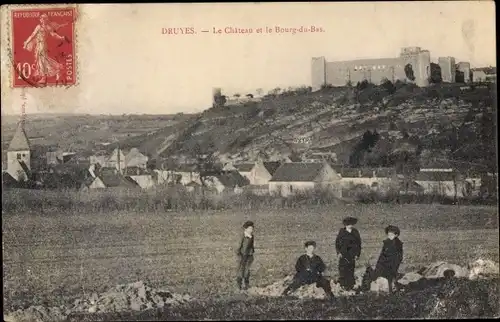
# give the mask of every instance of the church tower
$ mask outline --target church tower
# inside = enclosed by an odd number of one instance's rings
[[[17,181],[27,181],[29,177],[29,173],[31,169],[30,159],[31,157],[31,151],[29,141],[24,129],[24,117],[18,124],[18,126],[9,146],[7,152],[7,172]]]

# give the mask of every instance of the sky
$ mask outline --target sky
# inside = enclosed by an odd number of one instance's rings
[[[489,1],[435,2],[297,3],[151,4],[91,4],[79,5],[79,17],[77,21],[77,58],[78,84],[68,88],[29,88],[24,90],[26,113],[149,114],[191,113],[210,108],[213,87],[220,87],[225,95],[253,93],[260,87],[266,92],[275,87],[311,85],[310,57],[323,56],[329,61],[368,58],[397,57],[402,46],[419,46],[430,51],[432,60],[436,61],[438,56],[454,56],[457,61],[469,61],[473,67],[496,65],[495,4]],[[2,114],[18,114],[23,102],[21,98],[22,89],[10,87],[10,67],[8,57],[8,30],[2,27]],[[321,27],[325,32],[305,33],[276,33],[275,27]],[[212,30],[226,28],[254,28],[253,34],[213,34]],[[193,27],[197,34],[172,35],[162,34],[162,28],[177,28]],[[273,28],[273,33],[256,34],[256,28]],[[8,8],[2,7],[2,22],[9,18]],[[211,31],[202,34],[203,29]]]

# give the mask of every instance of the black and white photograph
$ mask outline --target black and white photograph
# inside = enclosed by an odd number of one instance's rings
[[[1,75],[3,321],[11,322],[114,321],[461,319],[500,318],[496,44],[495,5],[493,1],[423,1],[369,2],[319,2],[14,4],[0,6]]]

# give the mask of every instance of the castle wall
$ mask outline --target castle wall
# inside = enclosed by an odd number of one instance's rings
[[[438,59],[438,63],[441,69],[441,74],[443,83],[444,82],[453,83],[455,82],[456,68],[455,59],[452,57],[439,57]]]
[[[471,81],[472,76],[470,68],[470,63],[466,62],[459,62],[457,65],[457,70],[464,73],[464,79],[465,83],[470,83]]]
[[[313,90],[317,90],[319,89],[325,84],[326,80],[326,70],[325,72],[326,64],[325,57],[314,57],[312,58],[311,67],[311,78],[312,82],[311,82]]]
[[[404,73],[401,61],[399,58],[382,58],[378,59],[364,59],[348,61],[330,62],[326,63],[326,83],[336,86],[345,86],[349,81],[354,85],[359,82],[366,80],[375,84],[380,84],[385,78],[394,81],[404,77]]]
[[[344,86],[349,82],[354,85],[359,82],[366,80],[375,84],[380,84],[385,78],[393,82],[399,80],[414,83],[420,87],[424,87],[429,86],[429,81],[431,74],[431,67],[430,52],[419,47],[403,47],[398,58],[363,59],[344,61],[326,62],[324,57],[316,57],[312,59],[312,85],[315,89],[319,88],[324,84],[329,84],[335,86]],[[456,67],[454,57],[442,57],[439,60],[443,75],[443,80],[449,82],[456,82],[455,75],[456,68],[463,69],[466,79],[470,80],[470,64],[465,63],[460,67]],[[409,63],[412,67],[414,79],[409,79],[406,74],[405,68]]]

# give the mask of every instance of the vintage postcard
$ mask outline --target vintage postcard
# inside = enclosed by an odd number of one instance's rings
[[[499,317],[499,246],[496,43],[495,10],[493,1],[415,1],[411,2],[280,3],[74,4],[2,5],[0,10],[1,72],[2,204],[4,321],[226,320],[349,319],[441,319]]]

